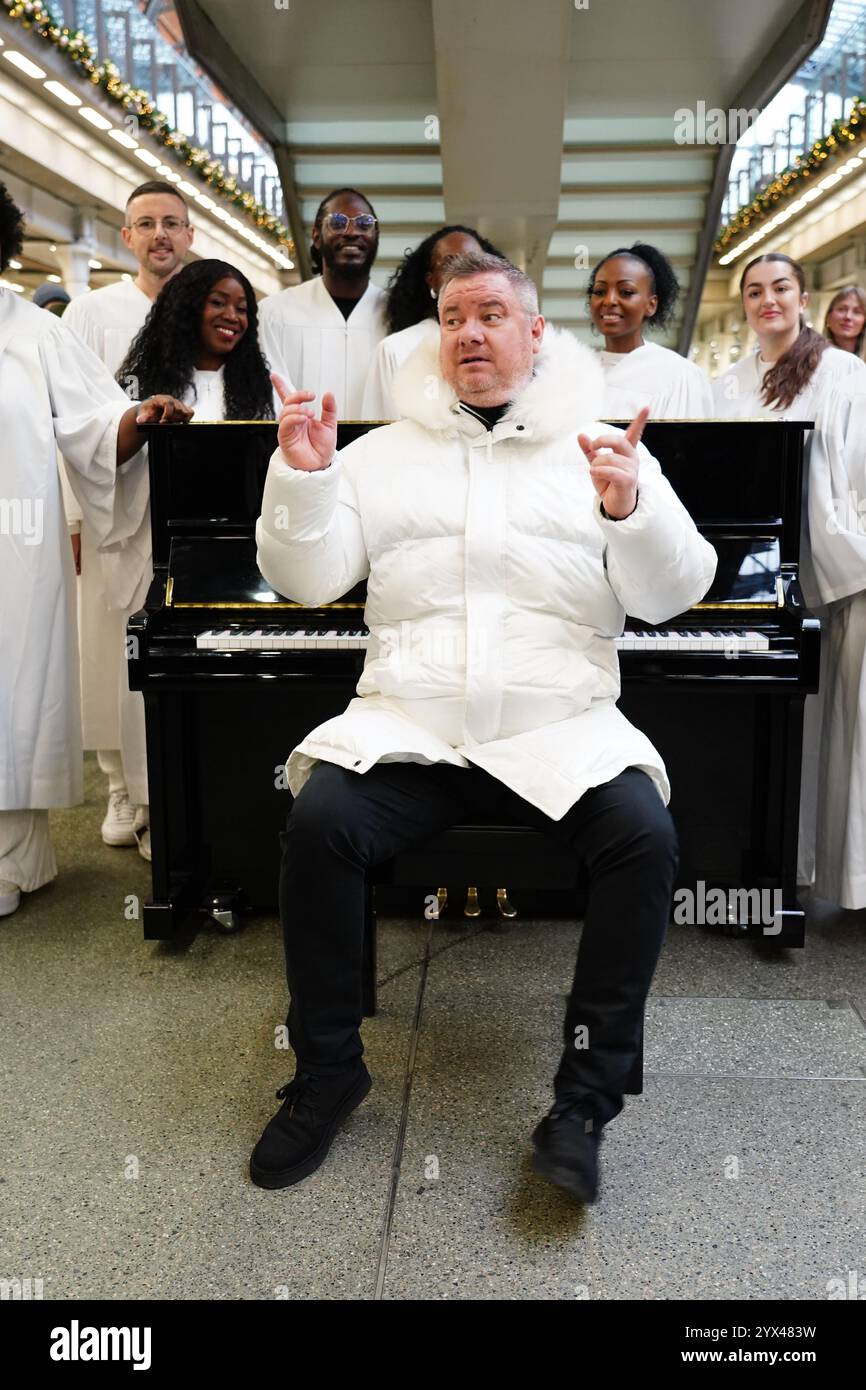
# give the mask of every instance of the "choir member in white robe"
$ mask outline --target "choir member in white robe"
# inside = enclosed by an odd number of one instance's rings
[[[124,649],[127,618],[139,605],[142,586],[150,572],[150,517],[144,514],[138,534],[128,537],[123,547],[101,556],[85,519],[77,518],[81,533],[78,590],[83,747],[96,750],[100,768],[108,777],[108,805],[101,829],[104,842],[118,847],[137,844],[147,858],[148,799],[143,699],[139,692],[129,692]],[[135,189],[127,201],[122,238],[140,266],[135,280],[124,280],[78,295],[66,309],[65,322],[115,375],[163,286],[181,269],[194,237],[184,199],[171,184],[152,180]],[[136,397],[135,383],[129,383],[129,395]]]
[[[264,352],[279,375],[290,378],[299,388],[319,396],[325,389],[334,392],[342,419],[362,419],[364,388],[375,349],[385,335],[385,292],[371,282],[370,273],[378,247],[378,224],[368,199],[353,190],[338,190],[320,203],[312,234],[311,256],[315,267],[322,271],[311,280],[263,299],[260,309],[260,335]]]
[[[819,421],[836,396],[855,377],[862,377],[865,364],[853,354],[835,349],[804,323],[803,312],[808,302],[803,270],[794,260],[779,253],[768,253],[747,264],[740,281],[745,317],[758,338],[758,348],[721,374],[713,383],[714,413],[718,418],[761,418]],[[814,880],[816,825],[822,714],[825,691],[833,680],[830,664],[834,656],[825,631],[822,644],[819,694],[807,697],[804,717],[798,881],[806,886]],[[826,620],[820,586],[816,583],[812,555],[812,528],[810,524],[816,481],[810,468],[814,431],[810,431],[806,443],[805,463],[808,479],[808,504],[801,531],[799,575],[807,605]],[[782,396],[776,396],[767,404],[763,383],[773,368],[782,374]]]
[[[866,908],[866,372],[857,372],[832,394],[821,413],[813,440],[810,464],[809,518],[815,583],[823,606],[824,683],[822,732],[817,794],[817,829],[815,863],[815,893],[846,909]]]
[[[161,417],[163,403],[175,418],[188,418],[191,412],[168,398],[134,406],[103,366],[56,317],[18,300],[10,290],[0,290],[0,424],[3,440],[3,505],[0,509],[0,630],[4,655],[0,667],[0,916],[16,910],[22,892],[32,892],[56,876],[57,869],[48,831],[48,809],[77,804],[82,798],[82,752],[74,609],[72,551],[67,538],[56,455],[59,446],[66,461],[69,481],[84,516],[100,541],[118,541],[138,528],[146,498],[141,486],[142,462],[136,419]],[[2,265],[11,252],[4,242]]]
[[[605,376],[605,396],[602,414],[607,419],[632,419],[644,405],[650,409],[650,419],[682,419],[705,418],[713,415],[711,386],[700,367],[667,348],[643,341],[646,329],[664,329],[672,319],[679,293],[679,284],[671,263],[656,247],[639,243],[630,248],[614,251],[592,270],[587,290],[587,301],[594,329],[604,336],[604,348],[597,351]]]
[[[399,367],[423,343],[439,343],[439,328],[436,306],[444,265],[450,257],[483,252],[500,256],[499,250],[473,229],[457,224],[450,224],[437,229],[412,250],[408,251],[389,282],[385,315],[388,333],[376,349],[366,382],[362,404],[362,417],[366,420],[394,420],[399,416],[392,392],[393,381]]]

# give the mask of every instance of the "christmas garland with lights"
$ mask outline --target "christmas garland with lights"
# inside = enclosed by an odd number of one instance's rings
[[[828,134],[814,143],[808,153],[798,157],[794,164],[783,171],[745,207],[741,209],[721,230],[714,245],[714,251],[722,253],[736,237],[771,214],[781,202],[801,191],[803,184],[819,171],[827,160],[845,153],[851,144],[862,143],[866,137],[866,100],[857,97],[847,118],[834,121]]]
[[[82,31],[72,31],[58,24],[48,9],[38,0],[1,0],[9,18],[34,31],[61,51],[82,76],[98,87],[110,99],[135,116],[139,124],[198,176],[230,202],[242,208],[258,228],[266,232],[293,256],[294,246],[287,228],[248,192],[239,188],[237,180],[211,153],[194,145],[180,132],[173,130],[168,117],[156,108],[153,98],[145,91],[121,80],[119,69],[111,60],[98,64],[96,52]]]

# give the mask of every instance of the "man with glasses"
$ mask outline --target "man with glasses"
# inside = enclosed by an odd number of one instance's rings
[[[86,522],[74,514],[69,517],[70,527],[80,527],[80,539],[72,538],[79,574],[78,603],[81,661],[82,729],[85,748],[96,749],[100,768],[109,776],[108,810],[102,825],[102,839],[111,846],[137,846],[143,858],[150,860],[149,823],[143,700],[140,692],[129,692],[124,649],[127,616],[141,606],[151,567],[147,489],[143,490],[140,528],[118,552],[100,556]],[[135,280],[123,280],[78,296],[69,304],[63,320],[115,374],[164,284],[180,270],[194,237],[184,199],[169,182],[150,181],[137,187],[128,198],[122,237],[139,264]],[[138,396],[133,382],[123,384],[134,399]]]
[[[376,347],[386,333],[384,315],[385,293],[369,280],[378,249],[378,221],[369,200],[357,190],[345,188],[332,191],[319,205],[311,234],[311,259],[316,272],[313,279],[264,299],[260,307],[260,332],[264,353],[275,363],[280,363],[296,387],[320,396],[323,390],[333,391],[341,419],[362,418],[362,399],[368,370]]]

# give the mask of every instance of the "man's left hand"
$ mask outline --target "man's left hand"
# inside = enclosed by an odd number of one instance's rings
[[[179,400],[169,395],[160,394],[149,397],[142,403],[136,416],[136,424],[153,423],[187,423],[193,416],[193,409]]]
[[[613,520],[623,520],[633,512],[637,504],[639,459],[637,447],[650,412],[646,406],[638,414],[622,436],[603,435],[591,440],[584,434],[578,435],[578,442],[589,463],[591,479],[601,499],[606,515]]]

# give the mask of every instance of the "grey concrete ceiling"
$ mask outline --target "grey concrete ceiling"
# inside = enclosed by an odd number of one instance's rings
[[[295,236],[303,247],[317,202],[333,186],[352,183],[370,193],[383,227],[376,276],[383,284],[405,249],[445,220],[473,224],[528,268],[542,287],[544,312],[586,337],[588,326],[583,300],[587,262],[636,239],[651,241],[672,256],[687,292],[680,318],[666,341],[686,342],[713,236],[730,147],[675,143],[675,113],[679,108],[763,106],[820,40],[832,0],[589,0],[588,9],[567,0],[290,0],[286,9],[262,0],[176,0],[188,44],[194,55],[274,144]]]

